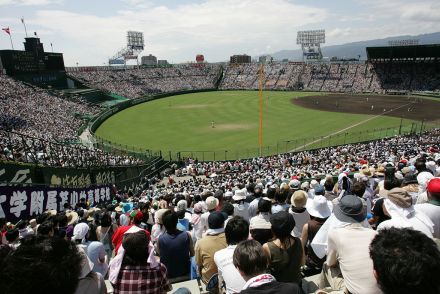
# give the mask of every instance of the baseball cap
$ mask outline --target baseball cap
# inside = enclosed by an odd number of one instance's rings
[[[430,193],[440,193],[440,178],[438,177],[434,178],[433,178],[428,182],[427,187],[427,191]]]

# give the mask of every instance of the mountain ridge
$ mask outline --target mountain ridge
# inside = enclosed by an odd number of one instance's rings
[[[366,60],[366,47],[383,46],[388,46],[388,42],[395,40],[418,39],[420,45],[429,44],[440,44],[440,32],[436,32],[434,33],[416,35],[405,35],[362,41],[353,42],[337,45],[326,46],[321,48],[324,57],[330,58],[335,56],[339,58],[358,58],[359,54],[361,59]],[[302,53],[301,49],[297,49],[293,50],[281,50],[268,55],[272,56],[276,60],[288,59],[293,61],[302,60]]]

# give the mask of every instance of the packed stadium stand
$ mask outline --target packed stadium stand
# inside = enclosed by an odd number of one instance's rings
[[[117,155],[96,149],[91,149],[79,144],[61,144],[35,137],[28,136],[18,133],[0,130],[0,160],[15,162],[19,162],[58,167],[72,167],[76,168],[80,167],[84,168],[93,166],[97,167],[102,166],[128,166],[140,164],[144,162],[137,158],[121,155]]]
[[[390,91],[431,91],[440,89],[440,79],[437,62],[403,63],[373,63],[357,62],[355,63],[274,63],[264,65],[264,89],[271,89],[296,90],[312,91],[335,92],[364,93],[386,93]],[[258,78],[259,64],[252,64],[238,65],[232,64],[225,69],[225,74],[220,84],[220,89],[258,89]]]
[[[208,65],[202,67],[188,66],[184,66],[165,68],[151,68],[112,70],[101,70],[98,68],[92,68],[79,71],[73,70],[69,71],[69,75],[84,83],[87,86],[123,96],[132,99],[141,97],[150,94],[172,92],[183,90],[188,90],[211,89],[215,88],[220,75],[221,66],[215,65]]]
[[[55,141],[77,141],[77,131],[84,122],[82,117],[87,116],[93,116],[99,113],[101,109],[96,106],[92,106],[79,99],[73,100],[68,100],[49,91],[17,80],[4,75],[0,75],[0,130],[14,131],[38,138]]]

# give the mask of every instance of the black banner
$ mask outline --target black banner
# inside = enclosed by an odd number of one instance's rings
[[[21,219],[27,219],[34,218],[39,215],[48,210],[52,210],[63,211],[65,203],[69,203],[73,208],[78,203],[80,198],[85,198],[91,206],[103,202],[107,202],[111,200],[111,190],[110,185],[78,189],[72,188],[66,188],[30,187],[0,186],[0,218],[6,218],[7,221],[16,222]]]

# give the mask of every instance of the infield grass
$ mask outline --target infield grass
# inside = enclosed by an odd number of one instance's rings
[[[166,153],[170,151],[215,151],[219,154],[226,150],[224,157],[230,160],[231,154],[238,154],[240,158],[252,156],[259,145],[259,96],[258,91],[218,91],[180,95],[168,97],[137,105],[117,113],[105,121],[98,129],[96,134],[100,137],[119,144],[154,150],[161,150]],[[370,115],[327,112],[299,107],[291,103],[292,98],[318,94],[316,93],[266,91],[263,96],[263,146],[272,146],[267,148],[267,153],[283,152],[296,148],[304,138],[315,138],[329,135],[368,119]],[[399,118],[381,116],[343,131],[350,133],[389,127],[398,127],[400,123]],[[324,142],[315,142],[313,146],[324,146]],[[403,124],[410,125],[412,121],[405,121]]]

